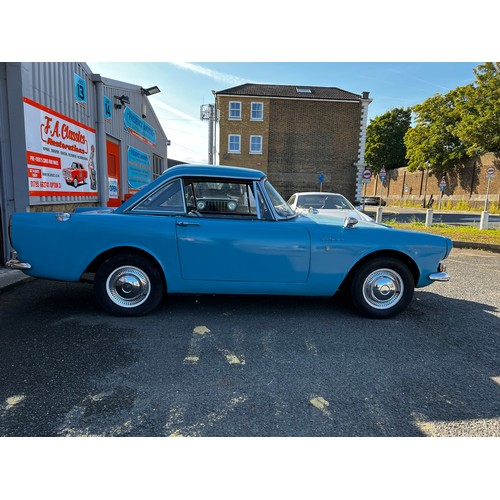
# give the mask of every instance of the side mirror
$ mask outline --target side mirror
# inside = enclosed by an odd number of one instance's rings
[[[354,217],[350,216],[346,216],[346,217],[344,220],[344,228],[351,228],[355,226],[360,221]]]

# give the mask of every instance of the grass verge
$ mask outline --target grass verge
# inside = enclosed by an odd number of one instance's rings
[[[398,223],[394,221],[383,221],[396,228],[414,230],[437,234],[448,237],[455,241],[482,243],[500,245],[500,229],[493,229],[483,230],[470,226],[455,226],[443,224],[434,224],[427,228],[423,222],[403,223]]]

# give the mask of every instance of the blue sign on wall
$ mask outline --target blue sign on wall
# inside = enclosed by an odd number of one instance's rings
[[[104,116],[105,120],[110,121],[108,122],[112,121],[112,103],[110,99],[106,96],[104,96]]]
[[[128,181],[129,193],[135,192],[151,182],[152,178],[151,171],[150,155],[147,154],[133,147],[129,146],[128,151],[127,166],[128,164]]]
[[[156,130],[128,107],[126,107],[124,113],[124,120],[125,130],[126,130],[137,138],[151,146],[156,146]]]
[[[87,101],[87,93],[86,80],[81,77],[75,73],[74,76],[74,81],[75,99],[76,103],[86,109]]]

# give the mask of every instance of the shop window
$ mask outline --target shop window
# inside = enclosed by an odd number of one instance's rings
[[[153,154],[153,180],[157,178],[163,173],[164,169],[164,163],[163,159],[159,156]]]

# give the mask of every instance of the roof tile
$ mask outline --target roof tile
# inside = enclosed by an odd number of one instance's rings
[[[217,95],[234,95],[277,98],[316,99],[333,100],[360,100],[362,96],[357,94],[340,89],[336,87],[322,87],[303,85],[273,85],[246,83],[238,86],[216,92]],[[310,89],[311,92],[300,92],[296,89]]]

